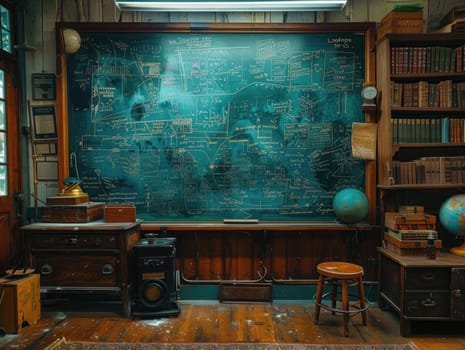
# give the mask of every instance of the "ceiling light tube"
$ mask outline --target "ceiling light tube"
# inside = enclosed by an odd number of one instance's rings
[[[280,1],[270,0],[200,0],[145,1],[115,0],[116,6],[122,11],[151,11],[158,12],[162,11],[171,12],[235,12],[239,11],[243,12],[254,11],[329,11],[342,10],[346,4],[347,0],[328,0],[324,1],[314,0],[284,0]]]

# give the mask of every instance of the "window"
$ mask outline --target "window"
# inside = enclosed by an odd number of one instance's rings
[[[11,31],[10,14],[10,10],[5,7],[1,5],[0,6],[0,20],[1,42],[1,49],[9,53],[13,52],[12,51],[12,40]]]

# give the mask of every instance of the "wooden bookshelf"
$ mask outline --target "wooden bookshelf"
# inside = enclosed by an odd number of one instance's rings
[[[392,185],[393,181],[392,177],[393,161],[408,162],[431,156],[438,157],[442,156],[447,157],[464,156],[465,146],[465,36],[458,34],[444,34],[431,33],[427,34],[389,34],[377,43],[377,83],[381,97],[379,102],[380,108],[378,142],[378,184],[382,186]],[[405,88],[422,84],[424,89],[431,87],[441,87],[441,103],[429,101],[419,103],[419,91],[414,98],[400,94],[400,101],[393,100],[393,93],[399,93],[393,89],[393,84],[397,84]],[[426,66],[428,60],[443,62],[434,71]],[[435,58],[418,58],[421,54],[425,55],[428,49],[431,56],[434,52]],[[407,56],[407,60],[398,57],[398,52],[404,52]],[[403,64],[408,66],[399,68]],[[404,183],[395,183],[396,186]],[[442,155],[441,150],[446,150]],[[406,104],[406,99],[410,99]]]
[[[384,225],[383,218],[385,211],[397,211],[401,205],[415,205],[424,206],[426,212],[437,215],[441,204],[453,194],[463,193],[465,186],[465,171],[459,169],[465,169],[465,94],[463,90],[465,83],[465,36],[461,34],[417,33],[419,34],[389,34],[377,41],[377,86],[380,93],[378,123],[378,188],[380,196],[381,225]],[[403,70],[396,69],[396,58],[392,56],[398,49],[423,52],[432,47],[443,47],[445,52],[449,52],[449,66],[441,71],[433,71],[427,68],[407,68]],[[400,93],[393,89],[393,84],[399,84],[403,87],[416,83],[418,90],[421,82],[423,87],[439,87],[441,83],[443,103],[428,101],[429,96],[420,103],[420,92],[416,91],[415,101],[405,104],[403,100],[393,100],[393,93]],[[434,164],[435,159],[444,162],[439,169],[441,175],[428,180],[415,174],[427,161],[428,167]],[[400,177],[395,173],[400,163],[406,171],[413,171],[414,175]],[[407,135],[399,135],[399,124],[408,123]],[[440,232],[447,243],[447,232]],[[435,130],[434,138],[431,133]],[[447,168],[452,164],[454,168]],[[425,137],[424,132],[430,137]]]

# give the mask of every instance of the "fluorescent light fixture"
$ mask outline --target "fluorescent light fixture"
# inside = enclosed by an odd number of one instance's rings
[[[151,11],[158,12],[162,11],[171,12],[229,12],[272,11],[331,11],[342,10],[346,4],[347,0],[328,0],[324,1],[314,0],[285,0],[281,1],[269,0],[192,0],[152,1],[114,0],[117,7],[122,11]]]

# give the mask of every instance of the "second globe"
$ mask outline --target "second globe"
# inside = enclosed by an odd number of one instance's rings
[[[359,222],[365,219],[368,213],[368,200],[365,194],[361,191],[357,189],[352,188],[348,188],[337,192],[333,199],[333,209],[336,217],[344,223],[351,224]]]

